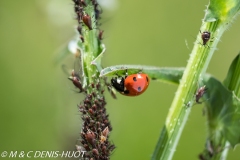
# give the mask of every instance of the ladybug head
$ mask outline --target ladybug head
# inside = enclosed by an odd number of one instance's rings
[[[111,79],[111,84],[116,90],[120,92],[124,92],[124,78],[123,77],[119,78],[115,77]]]

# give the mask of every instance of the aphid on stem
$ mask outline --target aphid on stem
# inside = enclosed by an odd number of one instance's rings
[[[206,85],[203,86],[197,89],[196,93],[194,94],[195,104],[200,104],[203,102],[200,102],[200,100],[206,92],[207,90]],[[185,105],[186,107],[190,107],[190,106],[192,103],[192,101],[190,101],[186,104]]]
[[[202,41],[202,43],[203,44],[199,43],[204,46],[208,46],[209,49],[210,47],[211,46],[207,45],[207,43],[211,38],[211,32],[207,31],[201,32],[201,30],[198,32],[200,32]],[[210,42],[212,42],[211,40]]]
[[[79,78],[75,76],[73,78],[72,76],[67,79],[71,80],[75,87],[78,88],[80,93],[85,90],[83,88],[82,85],[82,84]]]
[[[103,30],[99,30],[98,39],[101,40],[103,39],[103,33],[104,31]]]
[[[82,20],[85,25],[87,26],[89,30],[90,30],[94,29],[92,28],[92,24],[91,17],[87,14],[86,14],[82,16]]]
[[[80,0],[82,6],[83,5],[85,8],[87,5],[86,3],[85,0]]]
[[[84,43],[84,38],[81,34],[79,38],[81,39],[82,43]]]
[[[199,104],[203,103],[199,101],[200,99],[201,98],[202,98],[204,94],[205,94],[207,90],[206,85],[205,85],[201,87],[197,90],[197,91],[195,95],[195,102]]]

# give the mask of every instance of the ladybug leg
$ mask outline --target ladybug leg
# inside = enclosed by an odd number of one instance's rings
[[[208,88],[204,87],[204,88],[201,87],[195,95],[196,101],[196,103],[201,104],[204,102],[205,102],[205,100],[201,101],[200,102],[200,97],[201,99],[206,92],[207,92]],[[202,89],[201,90],[201,88],[202,88]]]

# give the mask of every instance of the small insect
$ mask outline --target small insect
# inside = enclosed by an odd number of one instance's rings
[[[103,39],[103,32],[105,31],[101,30],[100,30],[98,35],[98,39],[101,40]]]
[[[77,48],[75,52],[74,49],[72,49],[75,56],[74,68],[71,72],[71,73],[70,77],[69,75],[70,73],[68,67],[66,65],[62,65],[62,69],[66,74],[67,75],[69,76],[68,79],[73,83],[75,87],[79,89],[79,93],[80,93],[84,91],[85,91],[83,87],[82,80],[82,76],[83,78],[82,73],[83,73],[81,65],[81,51],[78,49]]]
[[[87,132],[87,133],[84,134],[83,132],[83,135],[88,142],[92,145],[94,145],[95,140],[96,136],[94,132],[89,129]]]
[[[84,43],[84,38],[81,34],[79,38],[81,39],[82,43]]]
[[[111,79],[111,83],[114,88],[120,93],[123,95],[130,96],[137,96],[141,94],[148,88],[149,84],[149,78],[147,74],[139,73],[138,74],[134,74],[127,76],[127,75],[124,77],[115,77]]]
[[[200,104],[203,103],[199,101],[200,99],[201,98],[202,98],[204,94],[205,94],[207,90],[206,85],[205,85],[201,87],[197,90],[197,91],[195,95],[195,99],[196,103]]]
[[[86,14],[82,16],[82,20],[84,23],[89,29],[90,30],[94,29],[92,27],[92,22],[91,17],[87,14]]]
[[[78,88],[80,93],[85,90],[83,88],[82,85],[82,84],[80,80],[80,77],[77,76],[73,70],[72,75],[73,76],[71,76],[67,79],[71,80],[75,87]]]
[[[76,17],[78,21],[78,23],[80,23],[83,16],[83,7],[76,6],[75,9],[75,11],[77,15],[77,17]]]
[[[82,27],[80,23],[77,28],[77,31],[80,33],[78,34],[82,34]]]
[[[211,33],[208,31],[201,32],[200,30],[201,36],[201,38],[203,42],[202,43],[203,46],[207,46],[206,45],[209,47],[207,44],[207,43],[211,38]]]
[[[85,0],[81,0],[80,2],[82,3],[79,3],[85,7],[88,5],[86,4]]]
[[[100,14],[102,13],[102,9],[101,8],[97,2],[96,0],[92,0],[92,5],[93,3],[95,13],[95,17],[96,19],[100,19]]]
[[[207,45],[206,44],[209,40],[211,36],[211,33],[207,31],[204,31],[201,36],[203,41],[203,45]]]
[[[100,143],[103,144],[107,139],[108,133],[109,135],[109,130],[107,126],[101,133],[100,139]]]

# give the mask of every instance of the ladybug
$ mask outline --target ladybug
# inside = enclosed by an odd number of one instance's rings
[[[111,83],[114,88],[120,93],[123,95],[130,96],[137,96],[141,94],[148,88],[149,82],[149,78],[147,74],[140,73],[136,73],[138,74],[127,75],[124,77],[115,77],[111,79]]]

